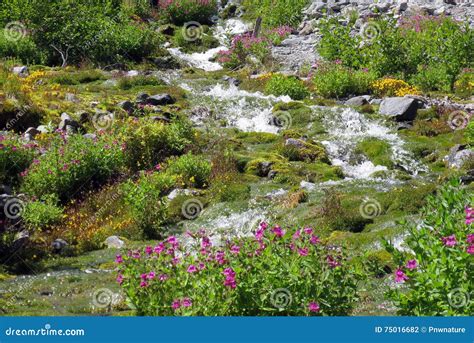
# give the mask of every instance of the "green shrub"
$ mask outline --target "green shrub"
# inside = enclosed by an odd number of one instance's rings
[[[470,297],[474,291],[474,262],[472,256],[474,252],[474,237],[471,226],[474,218],[474,211],[470,207],[474,200],[473,194],[468,194],[461,186],[458,181],[453,181],[441,189],[437,195],[428,199],[428,203],[422,212],[423,221],[419,223],[405,224],[409,234],[405,242],[412,253],[399,251],[386,241],[386,250],[393,255],[395,263],[399,266],[394,275],[396,282],[403,283],[402,287],[391,288],[387,293],[388,297],[396,303],[399,315],[414,316],[438,316],[471,315],[474,310],[474,302]]]
[[[128,77],[124,77],[119,79],[117,85],[118,88],[124,90],[128,90],[135,87],[152,86],[159,86],[164,84],[164,82],[160,79],[156,77],[152,76],[146,76],[138,75],[140,76]]]
[[[38,157],[37,162],[32,164],[23,179],[22,191],[38,198],[48,195],[55,195],[63,202],[70,200],[92,185],[104,184],[108,179],[118,173],[124,166],[124,157],[120,145],[116,142],[114,137],[106,135],[101,135],[95,140],[78,135],[73,135],[67,138],[63,136],[55,137],[51,143],[51,147],[45,154]]]
[[[178,155],[184,152],[185,147],[191,143],[193,138],[193,133],[189,121],[177,120],[168,125],[160,122],[145,118],[141,120],[130,120],[122,129],[122,133],[125,149],[126,162],[129,168],[133,171],[152,169],[159,163],[163,161],[168,157],[174,155]]]
[[[20,179],[20,173],[23,173],[29,167],[33,160],[39,154],[34,144],[26,144],[21,141],[20,137],[13,134],[9,134],[7,135],[0,135],[0,184],[16,185]]]
[[[145,173],[135,182],[130,180],[122,185],[122,193],[124,197],[124,201],[131,213],[132,218],[142,233],[144,238],[148,239],[161,237],[163,234],[160,229],[167,218],[166,211],[166,204],[163,196],[169,192],[176,183],[175,177],[165,173],[156,172],[154,173]]]
[[[467,98],[473,95],[474,93],[474,73],[472,69],[465,68],[462,73],[458,76],[454,86],[456,95],[460,96],[461,97]]]
[[[328,98],[337,98],[352,95],[363,95],[369,93],[371,84],[376,78],[375,74],[365,69],[363,70],[354,70],[343,66],[339,61],[332,63],[324,63],[320,64],[312,76],[312,80],[318,95]]]
[[[202,52],[206,51],[210,49],[218,47],[220,45],[218,40],[211,35],[206,33],[202,33],[192,39],[188,38],[186,32],[186,27],[176,29],[173,39],[174,43],[177,47],[181,47],[183,51],[187,53]]]
[[[424,91],[438,91],[449,92],[451,89],[451,81],[446,69],[443,65],[439,64],[438,65],[426,66],[419,66],[417,72],[411,79],[411,83],[418,87]]]
[[[201,156],[196,156],[191,153],[175,158],[172,158],[168,160],[167,172],[177,176],[182,185],[201,188],[208,186],[211,169],[211,164]]]
[[[259,16],[263,18],[263,22],[265,26],[274,27],[285,25],[296,27],[302,19],[303,15],[303,10],[309,2],[308,0],[245,0],[244,5],[249,13],[255,18]]]
[[[190,22],[198,22],[203,24],[210,23],[211,17],[217,14],[217,0],[211,0],[206,1],[196,0],[171,0],[160,4],[160,10],[163,18],[177,25],[181,25]]]
[[[60,72],[52,77],[50,78],[51,82],[56,83],[63,85],[76,85],[86,83],[90,83],[96,81],[105,79],[105,76],[98,70],[83,70],[85,71],[80,71],[69,73],[71,72]]]
[[[323,145],[319,143],[315,142],[307,142],[300,140],[298,141],[301,146],[297,146],[292,144],[285,144],[281,146],[279,150],[282,156],[286,157],[290,161],[301,161],[312,162],[316,161],[329,162],[329,159]]]
[[[30,37],[24,37],[18,40],[14,41],[6,39],[4,34],[0,33],[0,59],[15,58],[20,60],[26,64],[41,64],[46,63],[47,59],[47,54],[40,50],[35,43]]]
[[[54,197],[48,196],[42,201],[35,201],[26,203],[24,210],[22,213],[22,218],[26,226],[27,227],[32,230],[45,230],[55,224],[59,223],[63,216],[63,209],[57,206],[57,201]]]
[[[359,275],[346,261],[343,251],[331,252],[324,246],[310,228],[299,230],[292,229],[284,230],[279,227],[269,228],[266,223],[261,223],[255,234],[255,238],[235,238],[221,241],[228,243],[223,246],[211,247],[210,240],[203,229],[193,235],[191,250],[201,253],[185,253],[183,245],[173,236],[153,247],[132,251],[126,256],[117,256],[119,275],[117,279],[138,315],[232,316],[319,315],[348,315],[356,304],[357,296],[356,292]]]
[[[290,97],[295,100],[301,100],[309,96],[309,92],[307,88],[303,82],[297,78],[292,76],[285,76],[281,74],[274,74],[267,83],[265,89],[266,93],[271,94],[278,96],[286,95]]]
[[[471,146],[474,146],[474,121],[470,121],[465,132],[465,135],[468,142]]]

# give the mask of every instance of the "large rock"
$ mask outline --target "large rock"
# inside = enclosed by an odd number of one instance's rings
[[[458,144],[451,148],[450,153],[444,158],[450,168],[459,169],[463,168],[468,161],[474,161],[474,150],[469,149],[465,149],[465,147]]]
[[[121,249],[122,248],[125,246],[125,242],[118,237],[116,236],[109,236],[105,241],[105,245],[109,248]]]
[[[416,117],[418,106],[416,99],[405,97],[390,97],[384,99],[380,105],[379,114],[395,118],[398,121],[413,121]]]
[[[12,70],[13,74],[15,74],[21,77],[25,77],[29,75],[28,67],[24,66],[20,66],[18,67],[14,67]]]
[[[348,99],[345,103],[345,105],[350,106],[362,106],[368,104],[369,102],[367,98],[367,96],[358,96]]]
[[[154,95],[147,98],[145,102],[149,105],[159,106],[157,105],[166,105],[175,103],[175,100],[168,94],[157,94],[159,95]]]

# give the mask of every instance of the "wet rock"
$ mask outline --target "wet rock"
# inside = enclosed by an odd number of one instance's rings
[[[398,121],[413,121],[415,118],[417,113],[418,105],[416,100],[412,98],[404,97],[390,97],[385,99],[381,102],[379,113],[386,116],[391,117]]]
[[[25,136],[27,135],[31,137],[31,139],[34,139],[36,136],[37,135],[41,133],[42,132],[37,129],[33,127],[29,127],[25,132]]]
[[[85,124],[85,123],[89,122],[91,117],[89,113],[85,111],[84,111],[77,113],[78,118],[79,116],[79,121],[81,124]]]
[[[285,141],[285,146],[292,146],[300,149],[305,147],[305,143],[302,141],[297,139],[291,138],[290,138]]]
[[[126,77],[134,77],[139,75],[140,74],[139,71],[135,70],[131,70],[126,73]]]
[[[43,125],[41,125],[37,127],[37,130],[41,133],[49,133],[50,130],[49,130],[47,126]]]
[[[367,104],[370,102],[367,100],[367,96],[358,96],[348,99],[345,103],[345,105],[350,106],[362,106]]]
[[[21,77],[25,77],[28,76],[29,72],[28,67],[26,66],[20,66],[16,67],[13,67],[12,72],[12,73]]]
[[[159,94],[157,95],[153,95],[146,99],[146,104],[150,105],[159,106],[157,105],[161,106],[175,103],[175,100],[168,94]]]
[[[135,107],[133,103],[131,101],[127,100],[126,100],[119,103],[118,102],[118,106],[127,112],[129,112],[133,111],[134,107]]]
[[[168,123],[170,122],[170,119],[166,117],[162,116],[151,116],[150,119],[154,121],[158,121]]]
[[[224,76],[223,79],[223,81],[227,82],[231,85],[233,85],[237,87],[240,85],[241,81],[235,78],[227,76]]]
[[[150,96],[146,93],[142,92],[138,94],[136,98],[136,102],[139,103],[144,103],[142,104],[146,103],[147,100]]]
[[[159,28],[159,32],[165,35],[172,36],[173,36],[175,31],[175,27],[171,25],[167,24],[165,25],[164,25]]]
[[[181,68],[181,64],[180,63],[175,57],[171,56],[165,56],[163,57],[157,57],[152,60],[153,63],[157,69],[165,70],[170,69],[177,69]]]
[[[58,127],[59,129],[67,132],[68,133],[77,133],[81,126],[78,122],[74,120],[66,113],[62,113],[61,116],[61,121]]]
[[[52,248],[55,254],[56,253],[61,253],[68,245],[68,244],[65,240],[61,239],[56,239],[52,244]]]
[[[266,177],[269,175],[273,162],[265,161],[263,161],[258,163],[256,173],[257,171],[257,175],[261,177]]]
[[[316,188],[316,184],[309,182],[305,181],[301,181],[300,184],[300,188],[310,191],[314,190]]]
[[[273,179],[277,176],[278,172],[275,170],[270,170],[269,174],[268,172],[268,177],[269,179]]]
[[[96,134],[91,133],[87,133],[83,135],[83,137],[93,140],[95,140],[97,138]]]
[[[472,169],[468,171],[466,175],[461,176],[460,179],[461,183],[466,185],[471,183],[474,182],[474,169]]]
[[[117,236],[110,236],[105,240],[105,244],[109,249],[113,248],[116,249],[120,249],[124,247],[126,243]]]

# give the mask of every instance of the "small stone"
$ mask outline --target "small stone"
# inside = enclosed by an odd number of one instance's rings
[[[117,236],[109,236],[105,241],[106,246],[110,249],[111,248],[120,249],[124,247],[126,243]]]
[[[16,67],[13,67],[12,72],[14,72],[12,73],[21,77],[25,77],[28,76],[29,72],[28,67],[26,66],[20,66]]]
[[[366,97],[364,96],[358,96],[348,99],[345,103],[345,105],[350,106],[361,106],[365,105],[369,103]]]
[[[157,95],[153,95],[146,99],[146,104],[156,106],[161,105],[159,106],[171,104],[175,103],[175,100],[168,94],[159,94]]]
[[[52,248],[55,253],[59,253],[63,251],[65,247],[69,246],[68,245],[68,244],[65,240],[61,239],[56,239],[52,244]]]
[[[134,105],[131,101],[127,100],[126,100],[119,103],[118,102],[118,106],[127,112],[131,112],[134,108]]]

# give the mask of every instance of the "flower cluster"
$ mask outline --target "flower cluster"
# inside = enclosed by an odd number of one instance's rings
[[[149,246],[139,250],[133,250],[116,258],[119,269],[117,280],[140,315],[267,315],[278,314],[309,315],[313,314],[336,315],[347,313],[354,306],[355,296],[355,274],[351,267],[344,263],[344,257],[341,249],[327,249],[316,234],[314,229],[309,227],[291,230],[261,222],[252,237],[230,238],[223,241],[224,245],[214,245],[211,238],[205,230],[187,233],[185,242],[172,236],[153,247]],[[272,306],[271,296],[274,289],[288,289],[296,305],[285,309]],[[343,289],[340,295],[328,297],[330,287],[338,287]]]
[[[409,85],[409,84],[402,80],[390,78],[383,78],[372,83],[371,87],[376,95],[381,96],[394,96],[401,97],[407,95],[417,95],[421,94],[419,90],[415,87]]]

